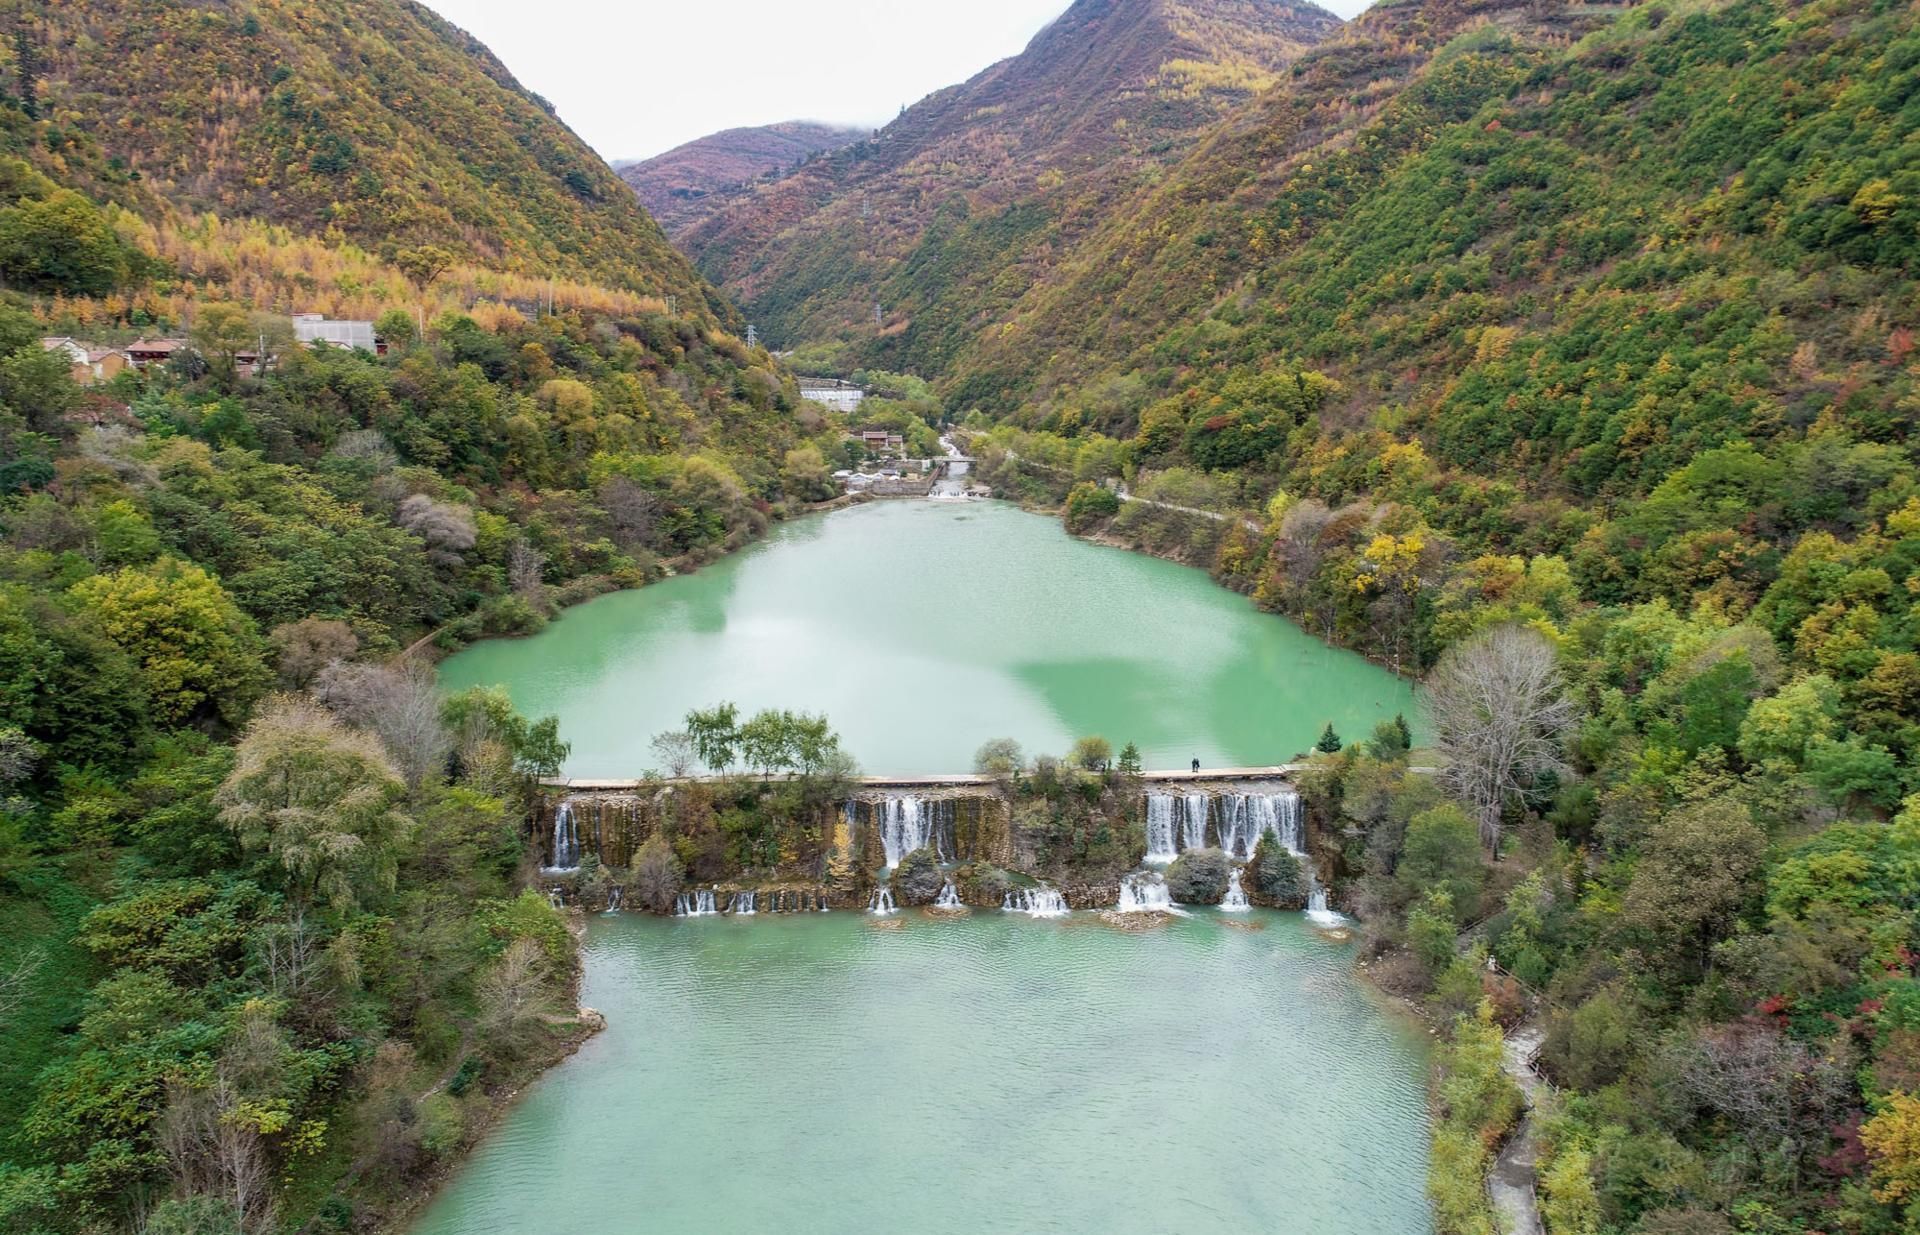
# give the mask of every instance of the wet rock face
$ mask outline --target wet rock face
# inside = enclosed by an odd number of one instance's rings
[[[1231,861],[1220,849],[1203,849],[1185,852],[1168,867],[1165,877],[1170,895],[1175,902],[1183,904],[1216,905],[1221,902],[1229,885]]]
[[[920,906],[933,904],[938,897],[945,882],[945,877],[939,867],[936,856],[932,850],[923,848],[909,853],[903,857],[891,876],[891,884],[896,902],[901,906]]]

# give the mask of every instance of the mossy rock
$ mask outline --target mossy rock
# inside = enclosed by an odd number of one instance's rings
[[[933,904],[938,898],[946,879],[938,864],[937,855],[930,849],[924,848],[906,854],[892,874],[890,881],[896,903],[901,906],[921,906]]]
[[[970,905],[993,907],[1001,905],[1007,893],[1014,884],[1014,880],[1007,871],[988,863],[979,862],[962,865],[954,873],[954,879],[963,901]]]
[[[1307,902],[1307,886],[1300,858],[1269,838],[1262,838],[1247,871],[1247,892],[1262,903],[1284,909],[1303,909]]]
[[[1219,849],[1203,849],[1185,852],[1168,867],[1165,878],[1172,900],[1182,904],[1218,905],[1228,889],[1232,865],[1227,855]]]

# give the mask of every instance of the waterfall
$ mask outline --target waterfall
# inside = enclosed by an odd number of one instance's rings
[[[552,837],[552,865],[547,869],[554,872],[578,871],[580,864],[580,849],[571,800],[564,800],[558,804],[555,812]]]
[[[1300,801],[1297,794],[1290,789],[1267,793],[1233,794],[1221,800],[1221,847],[1229,856],[1250,859],[1261,837],[1271,832],[1289,852],[1299,854],[1303,847]]]
[[[876,889],[870,900],[869,907],[869,913],[884,916],[896,912],[896,906],[891,890],[887,887],[883,886]]]
[[[1070,911],[1064,896],[1058,889],[1043,884],[1034,888],[1010,889],[1003,898],[1003,910],[1022,913],[1033,918],[1054,918],[1065,917]]]
[[[548,897],[550,907],[557,912],[565,909],[565,903],[561,890],[557,888],[549,888]]]
[[[1146,805],[1148,850],[1145,861],[1157,865],[1172,862],[1181,851],[1206,847],[1211,798],[1207,793],[1188,793],[1177,797],[1169,794],[1148,794]]]
[[[1182,850],[1206,849],[1210,796],[1204,793],[1189,793],[1182,797],[1182,835],[1181,846]]]
[[[749,890],[734,893],[730,903],[730,912],[736,916],[748,916],[756,914],[757,892]],[[778,905],[776,900],[775,912],[778,912]]]
[[[964,907],[953,881],[949,878],[944,883],[934,907],[940,909],[958,910]]]
[[[1164,879],[1159,874],[1152,872],[1141,872],[1127,876],[1121,881],[1117,911],[1123,913],[1159,911],[1166,912],[1173,910],[1170,894]]]
[[[684,917],[718,916],[715,894],[712,890],[703,890],[698,892],[681,894],[676,899],[675,916]]]
[[[621,908],[623,900],[623,889],[616,885],[609,889],[606,912],[610,914],[618,913]]]
[[[1325,927],[1348,925],[1348,919],[1340,913],[1330,909],[1325,888],[1321,886],[1309,865],[1302,863],[1308,883],[1308,909],[1305,917],[1314,924]]]
[[[888,870],[895,869],[906,854],[922,848],[932,848],[940,862],[952,861],[954,806],[950,798],[925,802],[913,796],[888,797],[873,808],[879,821]]]
[[[1146,862],[1154,864],[1164,864],[1172,862],[1178,854],[1175,831],[1174,798],[1165,794],[1148,794],[1146,802],[1147,837]]]
[[[1231,872],[1229,887],[1220,905],[1220,909],[1225,912],[1244,912],[1251,908],[1242,886],[1242,867],[1234,867]]]
[[[1237,795],[1226,805],[1229,833],[1223,836],[1223,847],[1233,856],[1250,858],[1261,837],[1271,832],[1282,846],[1299,860],[1303,879],[1307,889],[1309,919],[1321,925],[1337,925],[1347,922],[1343,916],[1329,908],[1326,889],[1320,884],[1311,857],[1305,850],[1305,819],[1300,797],[1293,789],[1282,789],[1268,793]]]

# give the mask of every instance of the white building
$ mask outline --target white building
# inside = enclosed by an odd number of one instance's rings
[[[351,349],[360,349],[378,354],[384,350],[376,336],[373,323],[369,321],[331,320],[320,314],[299,314],[291,317],[296,341],[308,345],[320,344]]]
[[[830,379],[801,378],[799,382],[800,392],[804,399],[825,405],[844,413],[853,413],[859,408],[865,396],[865,391],[849,383]]]

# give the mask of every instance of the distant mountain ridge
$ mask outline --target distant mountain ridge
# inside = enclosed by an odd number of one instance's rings
[[[1340,28],[1339,18],[1311,4],[1250,0],[1078,0],[1021,53],[916,104],[875,135],[779,178],[720,195],[705,218],[678,229],[676,238],[707,274],[743,303],[768,338],[782,343],[828,337],[872,322],[878,304],[891,362],[933,372],[960,346],[976,318],[942,315],[943,306],[1001,303],[1044,271],[1064,244],[1097,222],[1107,205],[1172,161],[1229,108],[1254,96],[1300,54]],[[959,283],[978,290],[955,297]]]
[[[690,141],[652,158],[616,163],[616,170],[668,233],[703,217],[702,201],[715,192],[788,171],[812,155],[841,148],[870,135],[871,130],[806,121],[791,121],[777,124],[730,129]]]

